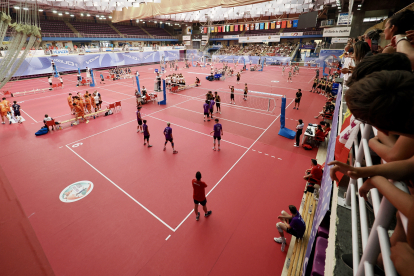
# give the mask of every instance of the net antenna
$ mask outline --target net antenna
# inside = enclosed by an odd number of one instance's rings
[[[5,57],[0,62],[0,89],[12,78],[29,53],[30,49],[38,49],[41,39],[38,14],[37,1],[23,2],[14,4],[15,9],[18,7],[16,14],[16,20],[13,24],[10,14],[10,4],[9,0],[0,0],[0,47],[7,48],[5,52]],[[7,33],[9,27],[11,32]]]

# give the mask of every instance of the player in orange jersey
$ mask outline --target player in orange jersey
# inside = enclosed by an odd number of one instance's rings
[[[91,109],[91,105],[90,98],[89,96],[85,94],[85,98],[86,108],[88,112],[88,113],[92,113]]]
[[[87,124],[89,121],[85,119],[84,114],[84,108],[79,104],[73,103],[74,109],[75,109],[76,119],[76,123],[74,124],[79,124],[79,117],[80,117],[85,121],[86,121]]]
[[[72,93],[69,93],[68,97],[67,98],[68,104],[70,108],[71,112],[71,114],[74,114],[73,107],[73,102]]]

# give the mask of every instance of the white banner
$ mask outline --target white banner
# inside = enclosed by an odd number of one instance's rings
[[[183,35],[183,41],[187,40],[191,40],[191,36],[189,35]]]
[[[153,51],[153,48],[151,47],[143,47],[143,51]]]
[[[299,36],[303,36],[303,32],[292,32],[290,33],[282,33],[281,36],[284,37]]]
[[[239,35],[223,35],[223,38],[225,39],[228,38],[226,39],[231,38],[239,38]]]
[[[347,43],[348,39],[349,38],[346,37],[342,38],[332,38],[331,43]]]
[[[353,14],[351,13],[352,14],[346,13],[339,13],[338,16],[337,25],[351,25]]]
[[[159,50],[171,50],[174,48],[171,46],[161,46],[160,45]]]
[[[351,27],[336,27],[334,28],[324,28],[323,35],[323,37],[349,37],[350,35]]]
[[[202,35],[202,40],[208,40],[208,35]]]
[[[270,36],[253,36],[243,37],[239,37],[239,43],[250,43],[269,42],[280,42],[280,35],[272,35]]]
[[[63,49],[59,50],[52,50],[52,54],[56,55],[63,54],[69,54],[69,51],[66,49]]]
[[[184,45],[191,45],[191,41],[184,41]]]

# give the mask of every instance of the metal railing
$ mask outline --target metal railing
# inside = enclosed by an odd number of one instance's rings
[[[96,38],[133,38],[162,39],[177,39],[177,37],[173,36],[155,36],[155,35],[152,37],[148,35],[129,35],[121,34],[123,35],[115,34],[99,34],[79,33],[42,33],[43,38],[44,37],[74,37],[74,38],[78,37],[89,38],[87,37]]]
[[[374,267],[378,256],[381,251],[386,275],[398,275],[390,258],[390,244],[387,230],[388,230],[396,210],[394,206],[389,202],[385,196],[380,199],[379,191],[375,188],[370,190],[375,219],[371,232],[369,234],[366,206],[364,198],[356,194],[363,184],[364,180],[360,178],[356,180],[352,178],[349,183],[345,201],[346,205],[351,206],[352,228],[352,239],[353,271],[353,276],[374,275]],[[366,167],[372,166],[372,160],[368,144],[368,140],[372,130],[376,131],[371,125],[360,123],[361,140],[359,141],[356,137],[353,145],[356,155],[355,161],[353,165],[356,167],[361,167],[362,160],[365,158]],[[408,189],[404,183],[394,181],[395,186],[408,194]],[[361,237],[362,247],[362,256],[360,260],[359,243],[359,237]],[[360,236],[358,232],[358,206],[359,204]],[[406,219],[401,213],[402,219]]]
[[[42,32],[42,37],[80,37],[79,34],[75,33],[46,33]]]

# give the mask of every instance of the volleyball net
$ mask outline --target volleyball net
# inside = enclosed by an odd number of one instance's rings
[[[276,111],[277,101],[282,97],[278,95],[272,96],[260,96],[253,92],[249,92],[247,96],[247,100],[244,100],[244,95],[245,94],[241,93],[242,89],[235,89],[234,98],[235,105],[238,107],[242,107],[247,109],[272,113]],[[192,98],[201,102],[205,101],[207,96],[206,96],[209,91],[212,91],[212,93],[217,92],[220,97],[221,103],[225,105],[234,105],[230,102],[231,98],[231,92],[223,90],[211,90],[204,88],[198,87],[194,87],[194,85],[190,85],[183,89],[176,92],[170,92],[171,94],[175,94],[180,95],[186,97]]]

